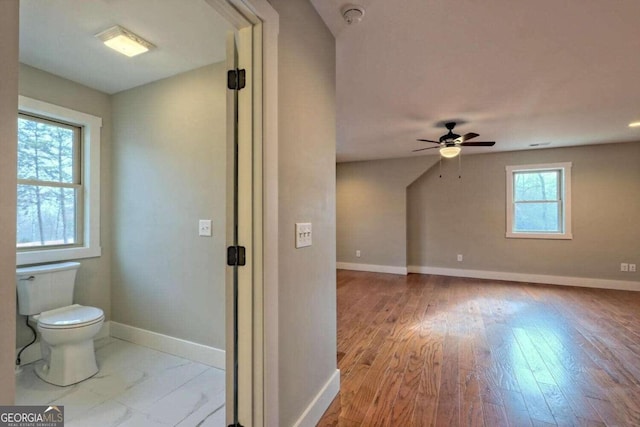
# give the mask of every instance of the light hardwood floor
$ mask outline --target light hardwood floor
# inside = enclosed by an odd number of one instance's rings
[[[338,275],[338,364],[341,371],[341,391],[320,421],[319,426],[487,426],[640,426],[640,293],[421,275],[404,276],[339,270]]]

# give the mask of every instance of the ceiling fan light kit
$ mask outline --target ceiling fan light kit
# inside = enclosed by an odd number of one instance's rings
[[[457,156],[461,151],[461,148],[458,146],[444,146],[446,147],[441,147],[439,151],[441,156],[447,158],[453,158]]]

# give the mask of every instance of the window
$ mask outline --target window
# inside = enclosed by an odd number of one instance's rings
[[[18,121],[18,136],[17,249],[82,245],[81,227],[82,221],[81,197],[83,192],[80,168],[80,147],[81,127],[51,121],[44,118],[20,113]]]
[[[99,200],[100,196],[99,175],[101,118],[21,96],[19,100],[18,137],[17,240],[16,244],[18,265],[100,256],[99,235]]]
[[[507,228],[506,237],[517,238],[571,239],[571,163],[565,163],[513,166],[506,166],[507,190]]]

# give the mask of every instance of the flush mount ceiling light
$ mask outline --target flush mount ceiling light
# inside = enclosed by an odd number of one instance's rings
[[[440,148],[439,152],[443,157],[447,158],[451,158],[455,157],[460,153],[461,149],[459,146],[455,145],[456,146],[447,146]]]
[[[128,30],[120,26],[114,26],[95,35],[95,37],[103,41],[105,45],[129,57],[133,57],[146,52],[156,47],[151,43]]]
[[[636,122],[633,122],[628,125],[630,127],[640,127],[640,121]]]

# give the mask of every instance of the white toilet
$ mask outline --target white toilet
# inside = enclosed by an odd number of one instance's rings
[[[100,308],[72,304],[76,273],[81,264],[76,262],[60,263],[16,269],[19,313],[28,316],[31,322],[37,322],[37,329],[40,335],[42,354],[42,360],[36,363],[35,372],[43,380],[54,385],[65,386],[77,383],[98,373],[93,340],[100,330],[104,322],[104,313]]]

